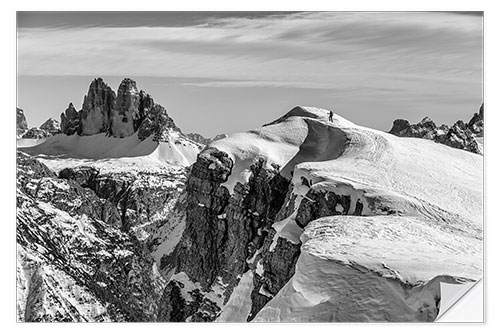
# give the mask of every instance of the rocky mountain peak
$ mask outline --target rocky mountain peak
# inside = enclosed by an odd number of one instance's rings
[[[132,135],[138,128],[142,119],[139,111],[140,101],[140,95],[135,81],[129,78],[126,78],[122,80],[117,91],[117,95],[112,114],[111,125],[111,134],[117,137],[126,137]],[[134,120],[136,125],[134,127]]]
[[[81,116],[81,135],[92,135],[102,133],[109,133],[110,118],[115,102],[116,96],[113,90],[100,78],[92,80],[87,94],[84,99]]]
[[[459,119],[453,126],[449,127],[444,124],[438,127],[429,117],[426,117],[416,124],[410,124],[407,120],[399,119],[395,120],[389,133],[402,137],[414,137],[428,139],[456,148],[471,151],[471,152],[481,154],[481,150],[475,136],[482,136],[483,128],[483,105],[481,105],[479,112],[475,113],[471,120],[467,123]]]
[[[61,115],[61,132],[68,135],[72,135],[80,132],[80,113],[74,108],[73,103],[69,103],[68,108]]]
[[[60,122],[53,118],[49,118],[48,120],[43,123],[40,127],[40,129],[44,130],[51,134],[51,135],[55,135],[61,133],[61,127]]]
[[[136,81],[130,78],[124,78],[121,82],[116,93],[100,78],[96,78],[91,83],[87,94],[84,99],[81,111],[77,111],[71,102],[65,112],[61,114],[61,129],[64,134],[92,135],[102,133],[107,135],[121,138],[130,136],[137,132],[139,138],[143,140],[154,133],[155,140],[166,141],[167,129],[171,129],[183,135],[181,131],[175,124],[173,119],[169,117],[165,108],[155,103],[151,95],[142,90],[138,90]]]
[[[468,124],[468,128],[475,134],[482,135],[484,128],[484,103],[483,103],[480,108],[478,113],[475,113],[471,119]]]
[[[432,128],[436,128],[436,125],[432,119],[427,116],[426,115],[419,123],[419,124],[425,127]]]
[[[229,137],[225,134],[219,134],[211,138],[206,138],[200,134],[198,133],[190,133],[186,134],[186,136],[193,141],[205,145],[211,144],[209,143],[222,139]]]
[[[22,109],[18,108],[16,108],[16,127],[17,135],[21,135],[27,131],[28,130],[28,126],[26,118]]]

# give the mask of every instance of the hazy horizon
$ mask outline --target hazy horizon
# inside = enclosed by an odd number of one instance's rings
[[[277,118],[296,105],[309,105],[329,109],[358,124],[388,131],[394,119],[404,118],[414,123],[429,115],[437,124],[445,123],[450,125],[459,119],[469,120],[482,104],[482,15],[477,13],[413,12],[387,12],[223,13],[165,13],[63,13],[18,13],[18,90],[17,106],[24,110],[30,127],[38,126],[50,117],[58,119],[71,101],[79,110],[91,80],[101,76],[115,91],[124,76],[135,79],[139,88],[150,93],[158,104],[162,104],[184,132],[197,132],[205,136],[242,131],[257,127]]]

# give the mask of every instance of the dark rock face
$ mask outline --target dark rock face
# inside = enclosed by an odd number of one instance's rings
[[[98,170],[92,167],[83,166],[76,168],[66,168],[59,171],[58,178],[70,180],[76,182],[80,186],[86,188],[94,189],[94,184],[96,179],[99,174]]]
[[[457,121],[449,130],[445,135],[438,137],[435,141],[439,143],[442,143],[451,147],[465,150],[470,151],[474,153],[481,153],[477,142],[472,132],[463,121]]]
[[[101,174],[96,168],[83,166],[74,168],[65,168],[59,172],[59,178],[73,181],[83,188],[89,188],[100,198],[106,199],[116,207],[120,221],[118,225],[124,231],[130,231],[131,228],[140,226],[145,223],[152,220],[154,215],[162,211],[166,205],[167,206],[178,199],[179,191],[178,187],[170,187],[167,185],[174,181],[181,181],[185,178],[184,174],[164,174],[141,172],[137,175],[133,175],[125,173],[107,173]]]
[[[81,112],[76,110],[71,102],[66,111],[61,114],[61,131],[65,134],[92,135],[102,133],[111,136],[121,138],[130,136],[137,132],[140,139],[144,140],[152,134],[157,142],[167,141],[167,134],[169,130],[177,131],[182,136],[182,132],[168,115],[166,110],[160,105],[155,103],[152,97],[144,91],[139,91],[135,81],[129,78],[123,79],[116,93],[100,78],[93,80],[85,97]]]
[[[192,283],[199,283],[200,298],[197,302],[179,296],[189,291],[175,275],[169,283],[162,297],[160,319],[181,321],[192,320],[215,320],[221,310],[220,305],[207,310],[210,300],[203,296],[203,292],[209,292],[220,279],[225,286],[222,303],[226,302],[243,274],[249,270],[254,271],[251,297],[252,305],[247,321],[252,320],[257,314],[285,285],[295,273],[295,266],[300,254],[300,243],[296,244],[276,234],[273,224],[288,217],[294,212],[295,202],[300,199],[294,194],[294,188],[288,179],[281,176],[277,164],[267,169],[263,159],[257,159],[251,167],[251,175],[247,184],[237,183],[232,194],[221,184],[225,182],[232,171],[233,163],[227,154],[214,148],[206,148],[199,156],[189,175],[186,188],[186,203],[184,207],[186,226],[183,236],[172,254],[162,259],[162,269],[173,269],[176,274],[185,274]],[[362,215],[364,206],[360,198],[354,203],[351,195],[322,190],[311,189],[306,194],[307,199],[301,200],[296,212],[295,219],[298,227],[303,228],[311,221],[324,216],[339,215]]]
[[[475,113],[467,125],[468,129],[474,134],[482,136],[482,134],[484,130],[484,103],[483,103],[480,108],[478,113]]]
[[[111,121],[111,134],[116,137],[126,137],[131,135],[138,129],[134,127],[134,120],[136,124],[140,122],[139,105],[140,107],[140,95],[134,80],[126,78],[121,83],[118,89],[115,103],[113,106]]]
[[[155,321],[158,313],[158,305],[165,282],[152,271],[153,259],[142,243],[133,236],[120,230],[120,215],[115,205],[108,200],[97,196],[91,189],[80,186],[86,175],[96,174],[91,169],[65,173],[66,179],[57,178],[45,165],[23,153],[17,152],[18,173],[17,182],[17,232],[18,256],[18,288],[23,294],[21,298],[24,305],[18,309],[18,319],[24,321]]]
[[[438,129],[444,129],[444,127],[437,127],[433,121],[430,118],[426,117],[423,120],[416,124],[412,125],[406,120],[400,119],[395,120],[391,129],[389,133],[399,136],[404,137],[413,137],[430,139],[434,139],[438,134]]]
[[[61,133],[61,127],[60,123],[56,120],[52,118],[49,118],[48,120],[43,123],[40,127],[41,130],[44,130],[50,134],[51,136],[56,135]]]
[[[81,134],[81,112],[76,111],[76,110],[71,102],[65,112],[61,114],[61,133],[68,135],[72,135],[76,133]]]
[[[227,154],[214,148],[208,148],[198,156],[197,162],[193,165],[186,187],[187,200],[186,215],[186,227],[182,238],[166,264],[170,264],[175,271],[187,274],[190,280],[200,284],[202,290],[209,291],[220,278],[227,287],[223,296],[225,302],[239,281],[240,276],[249,269],[256,269],[252,257],[260,258],[257,253],[264,245],[268,235],[276,215],[282,206],[290,183],[280,175],[278,166],[268,169],[264,167],[264,160],[257,160],[251,168],[252,174],[247,184],[237,184],[232,195],[221,184],[226,181],[234,164]],[[174,318],[185,320],[206,319],[215,320],[220,307],[212,307],[209,318],[199,316],[207,312],[206,307],[210,305],[210,300],[205,298],[197,305],[190,301],[181,311],[174,306],[162,304],[163,310],[162,319]],[[174,304],[180,283],[173,278],[165,291],[162,302]],[[280,271],[277,277],[271,280],[279,284],[278,279],[286,278],[287,274],[282,274],[279,264],[275,269]],[[270,256],[270,265],[284,257]],[[294,256],[294,251],[287,248],[285,256]],[[290,266],[285,269],[290,273]]]
[[[389,133],[402,137],[414,137],[427,139],[456,148],[461,149],[480,154],[482,153],[476,140],[474,135],[482,136],[484,124],[484,108],[482,104],[478,113],[475,113],[471,120],[466,124],[460,120],[451,127],[444,125],[437,127],[430,118],[426,117],[419,123],[411,125],[407,120],[399,119],[395,120]]]
[[[178,127],[175,124],[172,118],[169,117],[165,109],[161,105],[155,104],[149,111],[138,129],[138,136],[141,141],[150,136],[154,134],[153,140],[159,142],[163,142],[167,141],[167,134],[169,129],[180,131]]]
[[[116,97],[114,91],[100,78],[98,78],[93,80],[89,87],[88,93],[84,98],[80,119],[81,127],[81,135],[92,135],[100,133],[110,133],[111,117],[111,113],[115,103]]]
[[[24,133],[28,130],[28,126],[25,115],[23,110],[19,108],[16,108],[16,128],[17,134],[18,136],[23,134]]]

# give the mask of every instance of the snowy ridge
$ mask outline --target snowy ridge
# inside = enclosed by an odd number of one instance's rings
[[[35,146],[21,148],[20,150],[37,157],[44,158],[65,158],[98,160],[113,159],[122,159],[126,161],[132,158],[150,163],[168,163],[181,166],[188,166],[194,162],[201,148],[199,145],[190,140],[185,138],[178,132],[173,130],[169,130],[167,142],[158,142],[153,140],[153,136],[141,141],[136,133],[128,137],[122,138],[109,137],[103,133],[89,136],[69,135],[60,134],[49,138],[40,144]]]
[[[251,173],[250,167],[257,158],[264,158],[267,168],[279,166],[281,175],[291,180],[293,186],[291,215],[273,225],[276,233],[269,251],[273,251],[279,237],[295,244],[302,244],[300,257],[295,268],[296,273],[283,289],[255,316],[255,321],[412,321],[433,320],[439,312],[439,282],[462,283],[480,278],[482,273],[482,156],[423,139],[397,137],[390,134],[356,125],[337,115],[328,121],[329,110],[307,107],[296,107],[284,116],[260,129],[233,135],[208,145],[227,153],[235,164],[227,181],[223,184],[231,193],[238,182],[246,184]],[[300,225],[297,214],[300,207],[306,204],[315,205],[315,197],[328,199],[329,195],[348,198],[349,204],[346,208],[338,204],[331,216],[327,216],[308,222],[305,228]]]

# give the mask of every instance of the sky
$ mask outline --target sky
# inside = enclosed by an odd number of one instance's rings
[[[429,115],[437,124],[451,124],[460,119],[468,121],[483,101],[483,48],[482,13],[471,12],[194,12],[17,12],[17,105],[25,111],[29,126],[38,126],[50,117],[58,119],[71,101],[79,110],[91,80],[101,76],[115,91],[123,78],[130,77],[136,81],[139,88],[151,94],[157,103],[162,104],[184,132],[196,132],[208,137],[221,133],[234,133],[258,127],[279,117],[297,105],[315,106],[329,109],[357,124],[388,131],[396,118],[404,118],[414,123]]]

